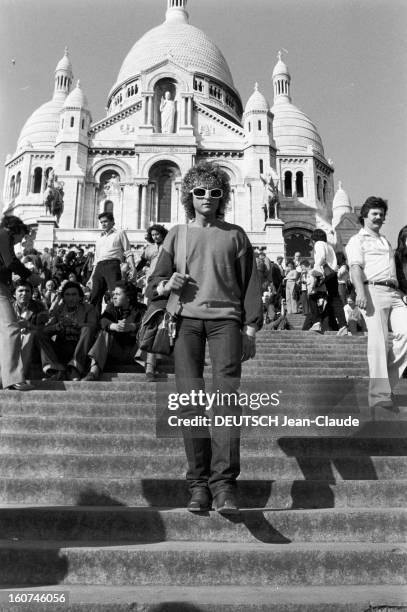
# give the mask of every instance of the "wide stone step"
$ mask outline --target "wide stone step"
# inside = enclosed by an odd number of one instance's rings
[[[83,397],[79,396],[75,397],[67,393],[58,396],[57,403],[52,403],[52,393],[38,397],[36,401],[31,403],[27,400],[22,400],[19,404],[11,401],[1,403],[0,413],[4,418],[12,415],[26,417],[38,415],[39,417],[56,416],[69,420],[69,416],[104,418],[111,417],[150,418],[155,415],[156,400],[145,401],[141,406],[134,393],[130,391],[126,394],[120,393],[115,403],[117,393],[109,393],[112,403],[101,404],[102,398],[98,401],[93,401],[87,396]],[[277,410],[273,407],[264,406],[261,412],[272,415],[305,416],[329,413],[337,410],[339,415],[351,411],[352,413],[365,408],[367,403],[366,394],[359,393],[355,394],[349,393],[338,397],[338,391],[335,397],[333,393],[324,397],[319,397],[310,392],[308,396],[301,397],[297,395],[293,397],[284,394],[281,399],[281,407]],[[161,397],[160,406],[166,406],[169,398]],[[250,414],[256,414],[257,408],[251,410]],[[251,409],[243,407],[248,414]]]
[[[161,453],[184,454],[181,436],[156,438],[155,420],[148,425],[140,424],[140,419],[97,419],[74,418],[70,419],[41,419],[28,417],[15,419],[2,418],[0,424],[0,454],[34,454],[38,453],[51,454],[97,454],[132,455],[136,457]],[[327,437],[317,436],[304,439],[298,435],[290,439],[265,434],[261,435],[243,436],[241,443],[242,456],[254,455],[265,458],[272,456],[282,456],[286,454],[298,456],[332,457],[355,456],[366,456],[370,448],[370,454],[375,455],[378,449],[380,455],[399,455],[407,454],[407,443],[403,436],[396,439],[384,436],[373,444],[370,438],[353,439],[349,437],[336,438],[333,442],[329,431]],[[401,436],[398,423],[391,431]],[[343,439],[342,445],[335,441]],[[406,422],[403,431],[407,431]],[[327,444],[320,444],[324,439]]]
[[[114,479],[105,476],[98,478],[73,478],[69,473],[63,477],[56,478],[51,476],[41,478],[34,476],[25,478],[17,477],[0,477],[0,505],[22,505],[109,506],[113,505],[167,507],[185,507],[188,500],[188,494],[186,482],[178,476],[174,478],[167,477],[153,478],[148,475]],[[283,509],[298,508],[329,508],[370,507],[374,508],[397,507],[404,508],[407,494],[407,480],[396,479],[390,480],[378,480],[373,472],[370,480],[340,480],[335,469],[335,462],[327,463],[324,480],[312,480],[302,478],[298,480],[249,480],[239,479],[238,491],[241,508],[279,508]]]
[[[314,543],[288,544],[238,543],[199,542],[169,542],[115,546],[112,542],[98,543],[96,547],[90,542],[82,541],[79,548],[72,542],[47,541],[40,544],[34,541],[14,542],[0,541],[0,584],[9,586],[13,584],[58,584],[129,585],[157,585],[210,586],[214,585],[287,586],[323,585],[406,584],[407,545],[402,544],[341,543],[331,544]],[[199,572],[190,570],[199,567]]]
[[[131,544],[168,541],[248,542],[262,542],[272,544],[298,542],[407,542],[407,510],[399,508],[373,509],[365,508],[353,509],[297,510],[242,510],[230,520],[213,511],[193,515],[184,509],[163,510],[148,508],[122,508],[113,506],[102,508],[86,507],[64,508],[0,508],[0,539],[18,541],[35,540],[44,542],[48,540],[93,541],[105,541],[107,533],[111,542]]]
[[[117,385],[103,379],[95,382],[81,381],[77,382],[65,381],[58,382],[52,381],[34,381],[35,389],[27,393],[15,391],[0,390],[0,407],[4,402],[11,401],[17,403],[25,398],[35,402],[38,397],[46,397],[45,391],[50,391],[57,393],[63,391],[69,391],[75,399],[79,394],[90,391],[102,394],[108,389],[113,391],[119,389]],[[317,375],[302,377],[295,374],[296,369],[291,368],[291,373],[281,377],[269,373],[263,380],[271,386],[279,382],[291,384],[285,388],[293,390],[312,388],[318,389],[320,394],[328,392],[333,388],[339,389],[344,386],[347,390],[357,388],[367,389],[366,380],[356,378],[351,381],[340,381],[334,376],[322,379]],[[132,390],[143,394],[143,399],[151,398],[156,389],[165,389],[165,385],[174,384],[174,377],[158,379],[154,384],[148,384],[144,375],[139,374],[127,381],[132,384]],[[252,377],[242,376],[241,386],[248,386],[252,380]],[[407,394],[407,380],[403,379],[399,384],[400,389],[404,388]],[[206,370],[203,377],[210,383],[211,377],[206,375]]]
[[[185,470],[185,460],[183,456],[156,455],[152,456],[77,454],[27,454],[23,456],[19,453],[15,454],[0,453],[0,473],[10,478],[46,477],[99,478],[142,477],[147,475],[151,478],[175,478]],[[287,479],[307,479],[328,480],[334,477],[330,461],[324,458],[310,457],[299,462],[294,457],[270,457],[248,456],[242,463],[241,476],[246,479],[272,479],[276,477]],[[337,462],[338,476],[344,479],[382,479],[407,478],[407,457],[382,457],[371,456],[367,458],[359,457],[341,458]]]
[[[83,408],[83,415],[87,416],[90,411],[96,411],[95,415],[106,416],[119,414],[122,409],[130,416],[129,409],[134,408],[133,416],[143,409],[146,415],[152,414],[150,408],[156,405],[156,388],[162,403],[168,404],[168,394],[176,392],[175,385],[166,386],[150,385],[152,392],[143,394],[131,381],[123,381],[112,383],[106,381],[95,383],[93,392],[89,382],[88,387],[75,391],[38,391],[13,400],[8,393],[5,400],[0,400],[0,414],[4,416],[11,414],[41,414],[41,409],[46,414],[62,414],[65,409],[67,415],[72,414],[78,407]],[[292,377],[292,387],[288,389],[288,382],[281,380],[275,383],[271,380],[267,385],[262,378],[257,381],[252,378],[251,387],[242,386],[240,391],[248,393],[257,388],[257,393],[274,393],[281,392],[280,405],[284,410],[302,406],[306,408],[315,406],[331,408],[335,406],[352,407],[359,406],[364,408],[367,404],[367,393],[368,383],[366,379],[364,388],[347,386],[346,383],[352,383],[353,379],[344,380],[338,379],[336,386],[332,381],[332,387],[323,392],[310,385],[297,385]],[[405,406],[400,402],[405,402],[404,395],[399,399],[400,407]],[[275,412],[272,405],[268,410],[271,415]]]
[[[359,612],[371,610],[385,612],[403,612],[407,606],[407,595],[405,585],[370,584],[353,586],[340,584],[333,586],[230,586],[190,586],[134,586],[72,585],[54,586],[47,584],[46,591],[55,594],[66,592],[69,598],[69,604],[54,604],[51,612],[127,612],[131,611],[145,612]],[[18,590],[26,594],[43,592],[44,587],[24,587]],[[30,604],[30,612],[43,612],[45,604]],[[3,604],[1,612],[15,612],[16,604]],[[10,590],[2,590],[3,602],[7,601]]]
[[[322,335],[309,330],[300,330],[296,329],[286,330],[274,330],[270,327],[266,327],[256,334],[256,339],[263,341],[267,341],[271,339],[279,339],[284,342],[288,339],[298,342],[306,340],[315,340],[335,342],[339,344],[346,341],[363,344],[367,342],[367,337],[362,333],[354,335],[350,334],[338,336],[336,331],[325,331]]]
[[[98,454],[102,453],[129,454],[140,455],[162,453],[184,453],[181,439],[175,438],[157,438],[153,423],[149,431],[140,431],[139,420],[135,418],[122,418],[112,417],[104,418],[64,417],[30,417],[3,417],[0,421],[0,439],[2,452],[16,453],[21,445],[26,453],[45,445],[52,445],[53,452],[87,452],[91,449]],[[251,437],[243,436],[241,440],[241,449],[242,457],[252,454],[264,456],[327,457],[328,458],[375,455],[407,455],[407,439],[398,430],[396,437],[367,438],[327,437]]]
[[[49,383],[34,381],[35,389],[27,393],[19,392],[0,391],[0,407],[12,403],[16,405],[29,402],[33,403],[52,397],[57,401],[62,398],[66,400],[69,391],[69,397],[75,400],[83,397],[88,400],[94,397],[95,401],[101,398],[110,401],[110,393],[115,404],[119,394],[131,390],[138,400],[151,401],[155,399],[155,392],[175,391],[175,378],[159,379],[153,383],[148,383],[142,379],[133,379],[131,374],[123,373],[123,380],[114,379],[108,380],[71,382]],[[250,387],[254,377],[244,377],[239,388],[243,391],[250,389],[257,392],[270,392],[282,388],[286,394],[293,396],[297,391],[313,391],[314,395],[322,397],[336,393],[341,389],[347,392],[358,390],[364,391],[368,389],[367,381],[362,378],[354,378],[350,381],[333,376],[322,379],[312,375],[307,379],[293,373],[279,377],[271,375],[256,378],[256,386],[252,389]],[[204,378],[207,383],[211,385],[211,378],[205,374]],[[258,389],[259,380],[263,382],[264,388]],[[404,390],[400,386],[400,391]]]
[[[350,439],[355,437],[359,439],[377,437],[382,439],[407,437],[407,414],[392,416],[383,409],[377,418],[370,421],[356,410],[340,412],[333,411],[325,416],[312,418],[312,414],[305,419],[293,418],[295,414],[287,420],[287,415],[273,415],[261,417],[261,421],[253,421],[258,417],[251,415],[244,415],[242,438],[271,441],[275,439],[288,438],[292,439],[311,438],[317,439],[339,437]],[[11,452],[21,453],[38,446],[50,448],[57,447],[60,453],[70,442],[68,438],[63,439],[64,433],[57,424],[55,434],[48,430],[48,434],[41,429],[42,423],[37,421],[40,431],[33,434],[22,433],[13,438],[13,433],[3,433],[3,443],[0,452],[6,452],[11,445]],[[153,445],[155,435],[159,439],[182,438],[181,423],[175,415],[165,415],[157,422],[151,413],[144,418],[133,419],[127,418],[129,427],[127,433],[135,432],[133,438],[149,436]],[[79,427],[84,423],[85,431],[99,431],[99,426],[110,425],[102,420],[93,427],[89,421],[80,416]],[[14,427],[8,423],[13,417],[3,419],[2,427],[7,428]],[[75,426],[77,417],[72,416],[72,421],[68,426],[71,432]],[[117,426],[125,427],[123,420],[117,422]],[[116,424],[113,424],[112,435]],[[117,441],[117,449],[121,442]],[[130,443],[124,439],[124,444]],[[94,446],[90,450],[97,450]],[[108,417],[111,421],[114,417]]]
[[[366,355],[355,356],[344,353],[341,355],[332,355],[310,354],[304,351],[304,356],[307,366],[326,366],[330,365],[333,367],[351,365],[359,366],[367,364],[367,360]],[[251,365],[257,365],[263,367],[269,367],[271,364],[279,367],[292,366],[293,362],[293,355],[288,353],[274,352],[263,353],[244,365],[244,371]],[[132,372],[127,372],[126,375],[130,376],[134,376]],[[142,379],[144,375],[141,373],[138,378]],[[114,376],[115,373],[110,373],[110,376]],[[122,374],[120,371],[115,374]],[[159,371],[163,371],[161,367]],[[209,364],[207,369],[210,369]]]
[[[31,405],[28,403],[15,406],[11,403],[2,407],[2,418],[0,422],[0,433],[45,433],[49,432],[60,433],[78,432],[113,433],[118,432],[135,434],[139,431],[137,425],[138,419],[155,424],[156,411],[154,402],[140,407],[129,402],[101,408],[95,401],[91,404],[77,403],[73,405],[68,402],[53,404],[48,401]],[[363,398],[346,397],[339,400],[333,398],[314,401],[312,397],[306,401],[294,400],[284,401],[278,409],[263,408],[262,413],[276,417],[283,422],[284,417],[291,418],[313,418],[322,414],[331,417],[341,417],[351,415],[357,417],[361,416],[366,417]],[[244,415],[256,415],[258,411],[243,408]],[[382,410],[380,416],[390,416],[390,411]],[[397,420],[405,419],[404,408]],[[168,416],[174,415],[172,411],[168,411]]]

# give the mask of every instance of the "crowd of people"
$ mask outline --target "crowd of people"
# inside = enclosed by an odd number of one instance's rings
[[[33,388],[26,380],[40,372],[44,380],[98,380],[108,360],[115,364],[135,365],[145,371],[148,381],[156,378],[156,355],[140,354],[137,343],[137,333],[145,308],[143,293],[167,232],[163,225],[149,227],[146,238],[147,245],[143,248],[131,246],[124,231],[115,229],[114,219],[112,213],[102,213],[99,219],[102,231],[94,248],[75,247],[51,249],[46,247],[42,252],[21,245],[16,255],[14,246],[25,241],[30,229],[18,218],[13,216],[4,217],[0,225],[0,308],[3,312],[2,327],[6,350],[2,352],[1,371],[3,389],[29,390]]]
[[[305,316],[304,329],[322,333],[325,329],[336,329],[338,334],[368,332],[368,357],[370,378],[369,405],[392,405],[392,389],[407,365],[407,225],[401,229],[395,254],[380,230],[387,212],[387,203],[380,198],[368,198],[360,212],[361,231],[348,242],[346,255],[335,253],[324,231],[316,228],[311,237],[313,247],[312,262],[298,254],[284,265],[282,255],[271,261],[263,250],[253,248],[241,227],[223,221],[230,194],[229,177],[215,164],[203,162],[187,171],[182,183],[182,200],[189,223],[175,226],[168,232],[163,226],[153,225],[148,229],[145,248],[139,249],[130,244],[126,232],[116,228],[113,213],[105,212],[98,215],[102,231],[93,248],[46,249],[41,253],[22,247],[19,256],[14,247],[23,242],[30,229],[16,216],[4,216],[0,223],[0,364],[3,389],[27,391],[34,387],[28,382],[32,366],[36,361],[45,380],[95,381],[100,377],[110,358],[116,365],[135,364],[152,381],[156,376],[156,355],[141,354],[138,344],[138,331],[146,309],[166,304],[175,296],[179,306],[174,347],[175,379],[178,393],[199,392],[204,386],[205,348],[209,345],[214,389],[230,394],[239,389],[242,362],[255,356],[257,331],[265,324],[281,330],[287,327],[287,313],[302,312]],[[239,431],[234,428],[209,428],[198,419],[198,426],[182,426],[188,468],[187,475],[191,496],[188,508],[191,512],[207,510],[212,506],[224,515],[237,512],[236,480],[240,470]],[[205,417],[206,406],[193,402],[181,407],[180,418]],[[237,417],[242,409],[233,403],[213,407],[219,415]],[[387,348],[389,326],[393,332],[389,352]]]
[[[32,248],[21,249],[14,259],[20,266],[11,275],[12,305],[20,330],[24,376],[29,379],[30,367],[34,362],[40,365],[45,379],[98,380],[110,355],[111,361],[122,363],[125,354],[125,363],[143,364],[147,380],[154,381],[157,375],[157,355],[150,353],[139,355],[136,344],[136,328],[149,301],[145,294],[146,285],[153,274],[168,231],[163,225],[153,225],[147,230],[146,245],[142,248],[130,245],[125,232],[116,228],[112,213],[102,213],[99,220],[103,231],[95,247],[45,248],[41,253]],[[303,313],[304,317],[303,329],[321,333],[328,330],[336,330],[338,335],[353,334],[368,334],[363,310],[356,304],[356,296],[345,254],[333,250],[324,231],[317,229],[312,233],[313,259],[304,259],[298,251],[285,265],[283,256],[276,257],[276,262],[270,260],[264,249],[254,249],[255,262],[262,293],[263,323],[269,329],[290,329],[287,314]],[[403,228],[399,236],[396,260],[400,288],[406,293],[407,285],[403,271],[403,240],[407,231]],[[104,342],[107,352],[102,358],[93,349],[94,342],[100,348]],[[4,218],[3,232],[12,221],[12,217]],[[130,316],[131,324],[122,322]],[[126,350],[116,350],[126,344]],[[21,276],[21,264],[25,271]]]
[[[256,250],[256,263],[261,282],[263,294],[263,322],[269,329],[289,329],[290,324],[286,314],[304,314],[303,329],[322,334],[326,331],[337,331],[337,335],[367,333],[362,313],[355,304],[355,291],[351,281],[349,268],[344,254],[340,252],[335,253],[332,247],[328,244],[326,233],[318,228],[311,236],[313,247],[312,258],[302,258],[300,253],[296,252],[293,258],[288,260],[284,266],[282,256],[277,257],[275,262],[269,259],[263,250]]]

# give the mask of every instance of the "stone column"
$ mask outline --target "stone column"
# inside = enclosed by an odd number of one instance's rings
[[[180,209],[180,184],[176,182],[175,185],[175,195],[176,193],[175,201],[174,212],[172,215],[173,218],[170,220],[174,223],[178,223],[179,221]]]
[[[135,210],[134,214],[135,222],[135,228],[139,230],[140,224],[139,225],[140,208],[141,203],[140,200],[140,186],[139,182],[134,184],[135,198]]]
[[[190,127],[192,124],[192,118],[193,102],[192,97],[188,97],[187,102],[187,110],[188,108],[187,117],[187,123]]]
[[[123,227],[124,217],[124,192],[125,186],[123,185],[121,185],[119,195],[120,219],[121,217],[121,227]]]
[[[156,184],[152,183],[150,187],[150,203],[151,201],[150,208],[150,220],[154,223],[156,223],[157,219],[156,195]]]
[[[148,187],[147,183],[143,184],[142,185],[141,208],[141,229],[146,229],[147,227],[147,187]]]
[[[149,95],[147,99],[148,108],[147,119],[147,123],[150,127],[152,124],[152,113],[153,99],[151,95]]]
[[[95,186],[94,197],[94,201],[93,218],[91,221],[91,227],[96,228],[98,227],[98,218],[97,218],[100,211],[99,212],[98,191],[98,185]]]
[[[189,95],[183,95],[181,99],[181,109],[180,116],[181,114],[181,119],[179,123],[179,131],[187,135],[192,135],[193,131],[192,126],[192,97]]]
[[[43,167],[42,171],[41,192],[42,194],[45,190],[46,184],[46,178],[45,173],[46,169],[44,168]]]

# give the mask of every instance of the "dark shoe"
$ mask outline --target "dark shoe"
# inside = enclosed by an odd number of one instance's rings
[[[46,375],[42,380],[45,381],[63,381],[65,377],[65,372],[62,370],[56,370],[51,369],[47,370]]]
[[[67,372],[68,380],[72,381],[77,382],[81,380],[81,377],[79,371],[74,366],[70,366],[69,368],[68,366]]]
[[[20,382],[22,383],[17,383],[6,388],[6,390],[26,391],[30,391],[35,389],[36,388],[32,385],[26,382]]]
[[[239,511],[239,506],[237,501],[236,492],[229,490],[224,490],[226,491],[221,491],[215,496],[213,501],[213,505],[216,511],[224,515],[228,515],[237,514]]]
[[[187,510],[191,512],[202,512],[211,510],[211,495],[209,489],[202,487],[197,487],[192,491],[191,498],[187,506]]]
[[[87,375],[82,378],[83,381],[95,381],[99,380],[100,375],[100,371],[99,368],[93,368],[95,369],[92,368]]]

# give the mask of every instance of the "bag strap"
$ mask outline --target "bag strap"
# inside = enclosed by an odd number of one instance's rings
[[[186,271],[187,239],[187,224],[183,224],[178,226],[177,246],[175,256],[175,263],[176,271],[184,275]],[[172,291],[169,296],[166,308],[171,315],[177,315],[181,311],[182,305],[180,299],[182,293],[182,289],[178,292]]]

